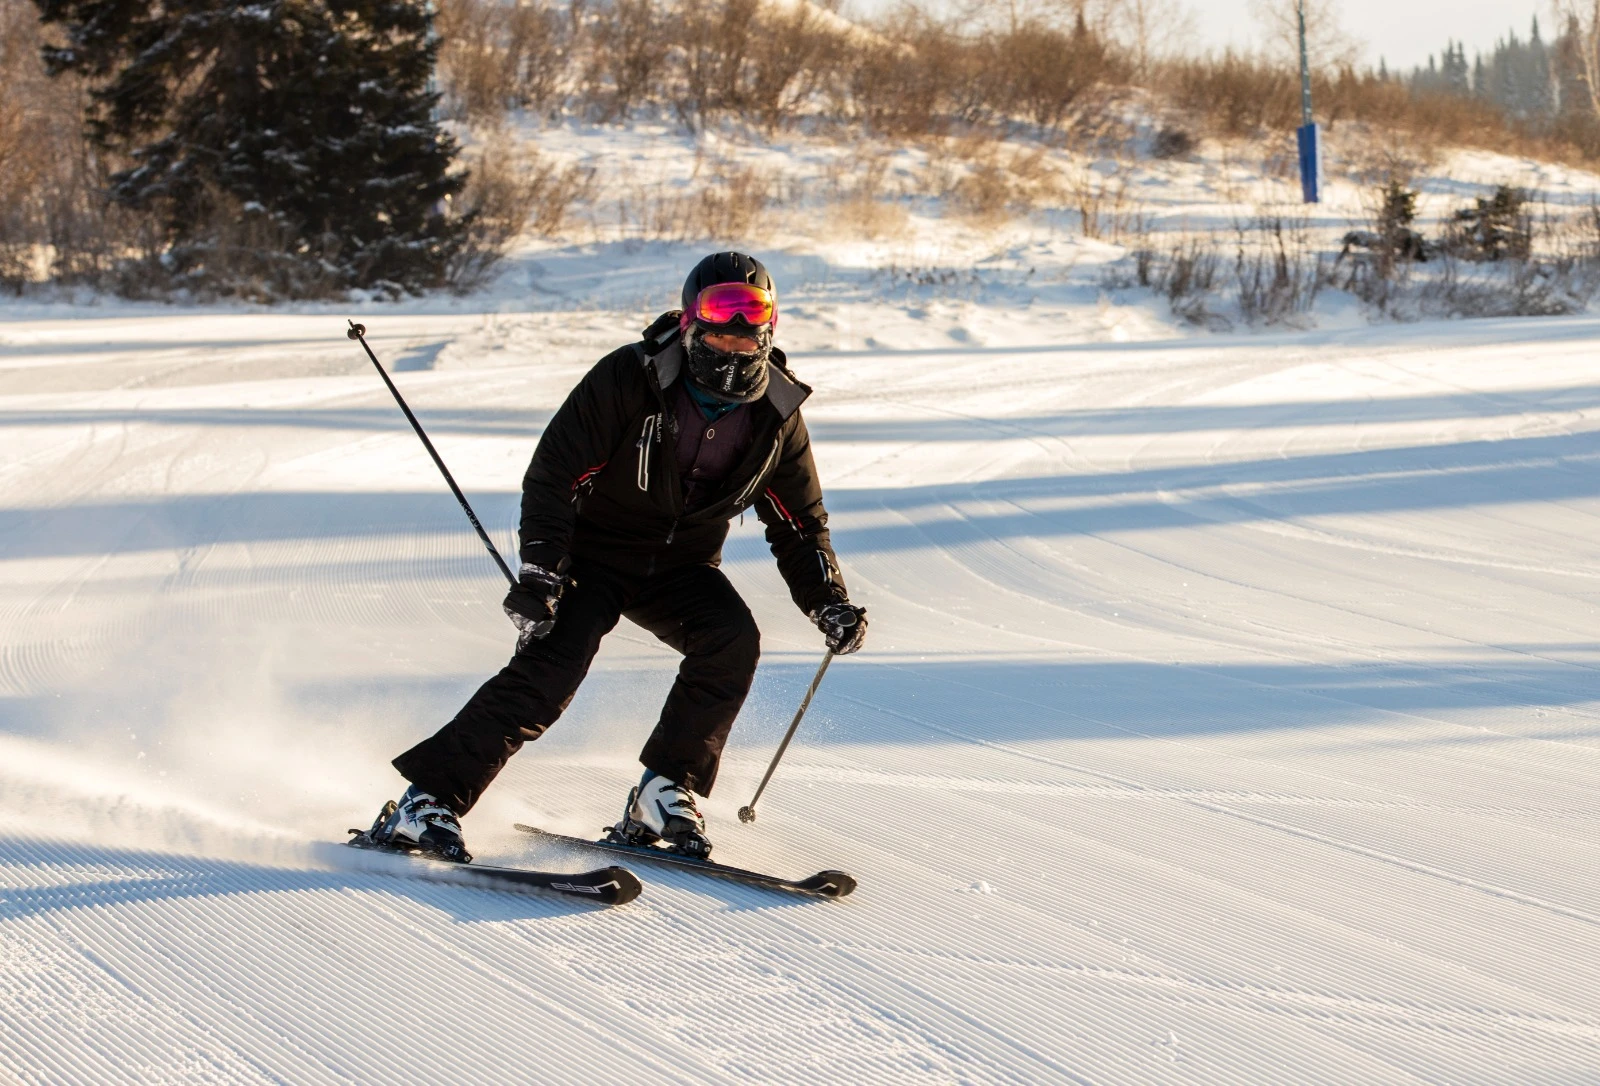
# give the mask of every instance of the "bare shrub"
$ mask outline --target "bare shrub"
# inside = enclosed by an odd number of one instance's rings
[[[1211,313],[1207,303],[1216,288],[1221,264],[1220,253],[1210,240],[1192,239],[1171,250],[1169,261],[1151,276],[1153,287],[1168,300],[1171,312],[1196,326],[1227,328],[1229,322],[1219,314]]]
[[[470,162],[467,185],[458,199],[461,213],[471,221],[469,240],[448,273],[453,290],[467,291],[485,282],[516,238],[527,232],[542,236],[559,235],[575,204],[592,199],[597,189],[595,170],[581,165],[559,166],[530,148],[520,147],[503,135],[492,139]]]
[[[609,10],[601,13],[591,25],[587,69],[585,75],[586,97],[598,107],[602,121],[624,118],[637,106],[659,97],[670,43],[668,28],[669,13],[661,0],[615,0]]]
[[[1088,91],[1103,80],[1125,74],[1107,46],[1080,20],[1072,31],[1061,31],[1039,21],[1025,23],[980,46],[988,56],[987,70],[999,74],[1000,101],[995,103],[1001,111],[1026,116],[1042,129],[1056,132],[1070,116],[1073,108]]]
[[[969,215],[985,224],[992,225],[1008,217],[1020,193],[1000,164],[993,161],[978,162],[956,184],[953,194],[956,205]]]
[[[842,93],[849,115],[884,136],[922,136],[940,134],[948,130],[952,113],[960,120],[971,120],[978,106],[974,96],[952,93],[952,88],[980,89],[984,84],[984,70],[953,31],[914,9],[903,9],[877,27],[879,34],[856,48]]]
[[[1229,50],[1219,58],[1182,58],[1165,65],[1158,78],[1175,105],[1201,120],[1212,134],[1233,137],[1254,135],[1266,130],[1281,130],[1291,127],[1299,121],[1299,99],[1297,82],[1288,70]]]
[[[497,122],[508,109],[519,108],[548,113],[558,110],[563,98],[573,43],[572,23],[547,0],[438,0],[436,28],[441,41],[438,59],[438,77],[448,113],[458,120]]]
[[[1600,262],[1570,259],[1536,259],[1508,261],[1494,266],[1460,261],[1455,255],[1447,253],[1440,260],[1435,274],[1417,284],[1408,315],[1463,317],[1556,316],[1583,312],[1600,292]]]
[[[680,0],[666,27],[673,37],[669,94],[674,114],[689,129],[703,128],[716,115],[733,115],[772,131],[795,119],[798,106],[818,92],[835,71],[835,58],[850,55],[849,43],[822,21],[810,4],[775,5],[764,0]]]
[[[1405,133],[1427,145],[1479,146],[1513,153],[1549,150],[1549,141],[1529,130],[1519,132],[1503,111],[1484,99],[1415,91],[1400,82],[1344,67],[1328,79],[1318,79],[1314,88],[1319,114],[1331,129],[1348,122],[1358,122],[1394,133]],[[1409,154],[1428,153],[1413,144]]]
[[[1167,301],[1170,312],[1189,324],[1222,330],[1232,323],[1209,307],[1218,289],[1222,264],[1221,253],[1213,237],[1187,237],[1162,250],[1157,249],[1146,236],[1142,244],[1131,252],[1134,274],[1130,281],[1114,274],[1107,278],[1105,285],[1114,289],[1135,285],[1149,289]]]
[[[1322,257],[1311,244],[1306,222],[1265,207],[1253,219],[1235,225],[1231,261],[1222,243],[1214,235],[1190,236],[1163,248],[1153,243],[1146,227],[1140,226],[1137,243],[1122,266],[1108,270],[1103,282],[1109,289],[1142,286],[1165,298],[1172,313],[1189,324],[1224,331],[1238,321],[1248,325],[1304,324],[1328,278]],[[1222,310],[1232,309],[1232,318]]]
[[[1069,171],[1066,188],[1070,202],[1079,215],[1083,235],[1089,238],[1119,240],[1129,224],[1127,211],[1128,197],[1128,176],[1121,162],[1115,162],[1109,174],[1096,169],[1092,164],[1080,165]]]
[[[758,19],[759,31],[749,49],[749,74],[744,96],[746,112],[771,131],[794,119],[801,105],[822,92],[830,84],[853,51],[850,42],[822,21],[816,8],[808,3],[796,3],[786,9],[763,6]]]
[[[1300,324],[1313,307],[1318,294],[1326,282],[1322,257],[1310,244],[1305,219],[1293,219],[1280,212],[1269,210],[1261,212],[1249,227],[1236,228],[1236,253],[1234,274],[1238,309],[1245,324]]]
[[[1126,77],[1130,65],[1082,20],[1065,30],[1039,18],[1028,19],[1000,29],[988,28],[967,34],[955,22],[942,22],[914,8],[904,7],[874,25],[871,42],[853,44],[843,82],[843,102],[849,116],[886,136],[931,136],[949,133],[953,126],[987,126],[1000,130],[1025,120],[1044,133],[1057,133],[1071,127],[1082,104],[1095,87]]]
[[[1395,186],[1386,191],[1375,229],[1373,250],[1352,259],[1337,286],[1357,296],[1378,317],[1406,320],[1431,316],[1464,317],[1547,316],[1584,312],[1600,294],[1600,206],[1593,206],[1576,215],[1552,213],[1546,206],[1541,217],[1532,210],[1532,196],[1503,185],[1492,195],[1475,202],[1465,219],[1449,221],[1443,244],[1427,244],[1424,263],[1404,258],[1410,192]],[[1393,259],[1385,260],[1380,241],[1386,220],[1403,249]]]
[[[742,75],[755,31],[760,0],[682,0],[671,22],[682,58],[677,61],[682,87],[676,97],[675,109],[680,121],[693,130],[714,113],[723,110],[739,110],[742,106]]]
[[[1154,158],[1166,160],[1187,157],[1195,150],[1196,142],[1193,136],[1185,129],[1171,126],[1163,126],[1152,139],[1151,153]]]
[[[724,165],[708,180],[699,198],[699,234],[688,236],[742,238],[751,236],[767,208],[777,202],[776,179],[770,170],[748,166]]]
[[[27,0],[0,0],[0,94],[0,285],[15,292],[42,281],[97,283],[120,260],[142,255],[149,241],[137,216],[110,206],[104,196],[109,173],[120,164],[92,151],[83,135],[82,118],[88,88],[82,79],[73,75],[47,77],[39,54],[45,39],[35,6]]]

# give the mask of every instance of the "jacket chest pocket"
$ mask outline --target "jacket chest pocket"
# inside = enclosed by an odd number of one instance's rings
[[[766,458],[735,501],[734,508],[736,512],[742,512],[777,461],[782,444],[781,437],[773,445]]]

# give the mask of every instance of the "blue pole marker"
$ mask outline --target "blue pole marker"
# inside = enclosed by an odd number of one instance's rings
[[[1320,203],[1320,191],[1322,176],[1322,155],[1320,125],[1308,123],[1297,129],[1300,172],[1304,203]]]

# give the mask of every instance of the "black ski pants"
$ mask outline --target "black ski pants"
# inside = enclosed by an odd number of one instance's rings
[[[553,632],[516,653],[504,669],[487,681],[442,730],[397,757],[393,763],[403,776],[464,815],[523,743],[538,738],[564,711],[587,673],[600,642],[623,615],[684,655],[678,675],[640,757],[643,766],[706,795],[710,793],[727,736],[752,683],[759,655],[759,629],[736,590],[720,570],[708,564],[691,565],[652,576],[634,575],[575,558],[571,573],[573,581],[561,600]]]

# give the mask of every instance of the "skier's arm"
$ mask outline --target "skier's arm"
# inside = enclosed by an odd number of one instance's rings
[[[553,570],[568,553],[576,519],[576,503],[586,483],[605,468],[608,459],[621,444],[635,393],[647,392],[633,348],[625,348],[602,359],[577,385],[547,425],[523,479],[519,552],[522,562]]]
[[[833,602],[847,600],[847,592],[831,543],[822,495],[805,421],[796,413],[778,462],[754,508],[766,527],[766,537],[795,603],[808,615]]]

